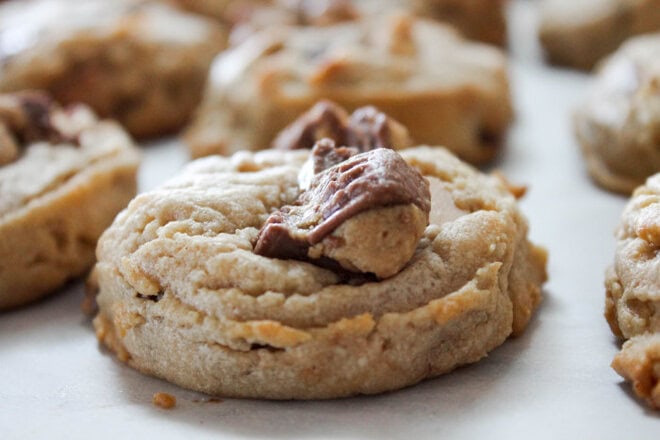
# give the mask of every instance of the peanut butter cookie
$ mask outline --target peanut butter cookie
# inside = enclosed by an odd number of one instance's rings
[[[600,60],[617,49],[624,41],[633,36],[645,33],[660,31],[660,0],[544,0],[541,4],[540,39],[549,60],[554,63],[582,69],[590,69]]]
[[[575,116],[575,132],[585,157],[589,173],[598,184],[610,190],[629,194],[649,176],[660,171],[660,33],[633,38],[604,63],[586,100],[578,109]]]
[[[45,94],[34,92],[24,92],[13,94],[0,94],[0,309],[21,305],[45,295],[60,286],[67,280],[84,274],[93,264],[96,241],[118,212],[125,207],[136,192],[136,175],[139,158],[135,148],[127,134],[113,122],[99,121],[87,107],[80,105],[61,108]]]
[[[312,150],[268,150],[256,153],[241,151],[228,158],[215,156],[192,162],[180,175],[156,190],[138,196],[100,239],[95,273],[100,311],[94,320],[98,339],[132,367],[197,391],[226,396],[277,399],[317,399],[377,393],[406,386],[479,360],[512,335],[522,334],[541,299],[541,286],[545,279],[546,252],[527,241],[527,223],[502,180],[481,174],[440,147],[419,147],[396,151],[378,146],[392,143],[383,134],[383,116],[365,119],[316,142]],[[335,143],[342,135],[362,142]],[[296,144],[300,138],[283,136]]]
[[[633,382],[636,393],[655,408],[660,408],[660,305],[660,174],[656,174],[648,179],[645,185],[637,188],[625,209],[617,233],[618,241],[614,264],[607,272],[606,283],[606,305],[605,316],[614,334],[621,338],[630,340],[624,344],[621,353],[617,355],[612,365],[622,376]]]
[[[407,15],[395,14],[369,20],[316,28],[302,27],[274,27],[253,35],[239,45],[221,54],[214,62],[202,105],[185,137],[194,157],[218,153],[228,155],[239,150],[255,150],[267,148],[276,134],[320,99],[328,98],[351,110],[364,105],[375,105],[407,126],[417,143],[443,145],[470,162],[479,163],[492,159],[497,153],[504,134],[512,118],[505,57],[499,49],[465,41],[446,26]]]
[[[132,135],[139,137],[155,136],[170,132],[184,125],[199,102],[209,66],[215,54],[225,46],[226,38],[218,23],[200,16],[184,13],[165,5],[126,0],[86,0],[82,3],[63,0],[27,0],[0,4],[0,93],[34,88],[47,90],[62,104],[82,102],[88,104],[102,117],[112,117],[121,122]]]

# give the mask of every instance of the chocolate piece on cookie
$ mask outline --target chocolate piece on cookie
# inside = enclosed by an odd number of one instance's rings
[[[163,4],[131,0],[85,0],[82,6],[67,0],[26,0],[0,4],[0,92],[13,92],[25,89],[43,89],[49,91],[57,101],[66,104],[82,102],[88,104],[100,117],[112,117],[121,122],[132,135],[139,137],[156,136],[171,132],[184,125],[199,102],[210,63],[216,53],[225,47],[226,37],[219,24],[212,20],[183,12]]]
[[[613,52],[628,38],[645,33],[660,31],[660,0],[543,0],[541,4],[539,36],[549,61],[558,64],[586,70],[591,68],[604,57]]]
[[[329,99],[350,111],[366,105],[373,105],[408,128],[417,143],[433,145],[443,145],[470,162],[481,163],[494,158],[512,117],[505,58],[501,50],[464,40],[447,26],[403,14],[396,14],[319,28],[273,27],[255,34],[240,44],[218,56],[213,65],[202,104],[185,137],[193,156],[198,157],[213,154],[229,155],[240,150],[257,150],[269,147],[276,135],[321,99]]]
[[[316,104],[309,110],[280,132],[272,143],[273,148],[286,150],[297,149],[310,149],[314,147],[317,141],[327,138],[332,140],[340,146],[349,146],[354,147],[361,151],[366,151],[376,148],[404,149],[413,145],[407,129],[397,121],[389,117],[372,106],[359,108],[349,115],[347,111],[338,105],[330,101],[324,100]]]
[[[580,105],[575,114],[575,132],[582,149],[590,175],[598,184],[610,190],[629,194],[649,176],[660,171],[660,33],[638,37],[629,41],[602,65],[587,99]]]
[[[139,158],[135,148],[127,134],[116,123],[98,120],[86,106],[78,105],[62,108],[48,96],[39,92],[24,92],[15,94],[0,95],[0,309],[21,305],[45,295],[62,285],[65,281],[83,274],[93,265],[96,242],[101,233],[135,194],[137,169]]]
[[[385,278],[396,274],[410,260],[427,225],[430,206],[430,196],[428,182],[393,150],[380,148],[348,157],[335,164],[321,159],[330,168],[316,171],[308,189],[302,192],[294,203],[281,208],[267,219],[258,236],[254,250],[258,254],[273,258],[294,258],[324,264],[323,258],[337,262],[340,266],[349,271],[374,273],[378,278]],[[321,140],[311,153],[313,162],[320,162],[315,157],[338,156],[327,150],[335,149],[331,140]],[[391,258],[381,258],[384,252],[394,252]],[[357,229],[348,237],[344,231]]]
[[[508,189],[498,178],[483,175],[440,147],[419,147],[402,150],[378,149],[362,152],[357,146],[336,146],[328,139],[319,141],[313,150],[272,150],[255,153],[243,151],[228,157],[213,156],[193,162],[178,176],[156,190],[139,195],[105,233],[99,243],[94,277],[99,289],[98,314],[93,321],[99,340],[130,366],[188,388],[216,395],[274,399],[317,399],[376,393],[404,387],[481,359],[510,336],[523,333],[541,299],[541,286],[545,279],[546,252],[527,240],[527,224]],[[361,121],[371,128],[371,116]],[[345,125],[346,113],[337,118]],[[360,279],[346,276],[347,269]]]
[[[621,338],[630,340],[624,344],[621,353],[617,355],[612,365],[616,371],[628,380],[632,381],[637,394],[648,401],[651,406],[660,408],[660,388],[657,383],[660,378],[660,173],[648,178],[646,184],[636,189],[623,213],[621,222],[617,230],[617,244],[614,263],[608,270],[606,276],[606,299],[605,316],[614,334]]]

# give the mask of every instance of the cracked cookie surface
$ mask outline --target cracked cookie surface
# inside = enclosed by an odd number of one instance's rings
[[[614,369],[625,378],[633,382],[636,393],[656,408],[660,408],[660,389],[657,385],[660,375],[660,173],[648,178],[647,183],[637,189],[623,212],[622,220],[617,230],[617,244],[614,265],[608,269],[606,277],[606,301],[605,316],[614,334],[623,339],[630,339],[623,346],[613,363]]]
[[[328,398],[381,392],[400,388],[478,360],[511,335],[522,333],[541,299],[541,285],[545,279],[546,253],[527,241],[527,225],[512,196],[497,178],[482,175],[441,148],[420,147],[401,151],[402,158],[430,181],[431,219],[410,261],[400,272],[386,279],[343,279],[334,271],[302,261],[267,258],[252,252],[258,232],[271,213],[296,200],[300,193],[297,176],[308,157],[308,151],[240,152],[229,158],[213,157],[193,162],[176,178],[156,190],[138,196],[100,239],[95,275],[100,292],[97,298],[100,310],[94,321],[98,339],[134,368],[195,390],[217,395],[279,399]]]

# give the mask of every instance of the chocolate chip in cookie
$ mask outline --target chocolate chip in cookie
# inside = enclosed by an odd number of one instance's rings
[[[79,145],[78,134],[96,121],[94,115],[80,106],[76,106],[74,111],[69,112],[61,107],[46,93],[39,91],[26,91],[17,93],[0,95],[0,165],[11,163],[19,157],[21,149],[32,143],[43,141],[54,145],[66,143],[72,145]]]

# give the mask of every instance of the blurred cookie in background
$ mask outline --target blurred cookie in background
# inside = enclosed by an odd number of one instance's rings
[[[609,190],[629,194],[649,176],[660,171],[660,33],[634,37],[602,64],[586,99],[575,113],[575,132],[583,151],[589,173],[598,184]]]
[[[626,40],[632,36],[650,32],[660,31],[660,0],[543,0],[541,4],[539,33],[541,42],[549,61],[553,63],[586,70],[590,69],[601,59],[615,50]]]
[[[53,291],[70,279],[83,275],[94,264],[96,242],[105,228],[109,226],[118,212],[125,207],[136,192],[139,155],[128,134],[113,121],[100,121],[88,107],[80,104],[61,107],[43,92],[27,91],[13,94],[0,94],[0,310],[28,303]]]
[[[210,63],[216,53],[226,46],[226,34],[218,22],[193,14],[185,13],[164,4],[125,0],[87,0],[83,2],[68,0],[28,0],[17,2],[7,2],[0,5],[0,93],[32,88],[47,90],[62,104],[81,102],[88,104],[102,117],[112,117],[122,123],[132,135],[141,138],[162,135],[174,131],[184,125],[199,101]]]
[[[509,92],[506,57],[502,51],[491,46],[467,41],[448,26],[401,12],[369,19],[316,28],[289,26],[272,27],[259,32],[217,57],[213,64],[202,104],[185,138],[194,157],[216,154],[228,155],[239,150],[256,150],[268,148],[275,135],[320,99],[330,99],[352,111],[364,105],[374,105],[407,126],[418,144],[443,145],[471,163],[482,163],[492,159],[497,153],[513,114]]]

